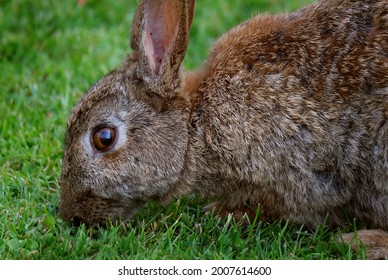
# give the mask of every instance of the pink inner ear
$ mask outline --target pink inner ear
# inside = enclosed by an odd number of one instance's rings
[[[158,77],[161,66],[165,57],[167,49],[174,39],[178,20],[176,8],[173,1],[145,1],[144,8],[144,28],[143,32],[144,44],[144,50],[148,60],[153,75]]]
[[[163,45],[163,41],[160,37],[160,30],[154,29],[156,30],[147,30],[145,36],[145,40],[144,44],[145,52],[147,56],[152,72],[153,75],[156,76],[160,73],[159,72],[166,50],[166,46]]]

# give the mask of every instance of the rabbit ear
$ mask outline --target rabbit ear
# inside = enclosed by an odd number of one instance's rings
[[[142,0],[139,5],[136,12],[132,29],[131,38],[131,46],[138,63],[138,76],[147,83],[151,90],[163,97],[173,96],[175,89],[180,85],[180,69],[187,47],[189,30],[193,20],[195,0]]]

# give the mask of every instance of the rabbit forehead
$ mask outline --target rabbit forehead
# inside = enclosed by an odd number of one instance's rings
[[[123,74],[118,71],[114,71],[110,74],[103,78],[90,88],[86,94],[81,99],[72,111],[68,120],[68,134],[76,135],[94,125],[98,125],[98,122],[103,122],[113,116],[117,119],[125,119],[127,115],[131,113],[135,114],[147,110],[145,103],[137,100],[133,97],[133,90],[124,81]]]

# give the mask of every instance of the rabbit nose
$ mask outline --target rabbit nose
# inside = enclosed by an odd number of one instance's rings
[[[80,217],[76,216],[72,217],[70,220],[70,224],[71,222],[72,226],[78,227],[80,226],[82,221]]]

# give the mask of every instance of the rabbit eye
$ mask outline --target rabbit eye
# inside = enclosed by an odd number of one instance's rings
[[[115,142],[116,138],[116,130],[113,128],[108,127],[104,127],[99,129],[94,132],[92,138],[94,146],[96,149],[101,151],[106,150],[112,147],[112,146]]]

